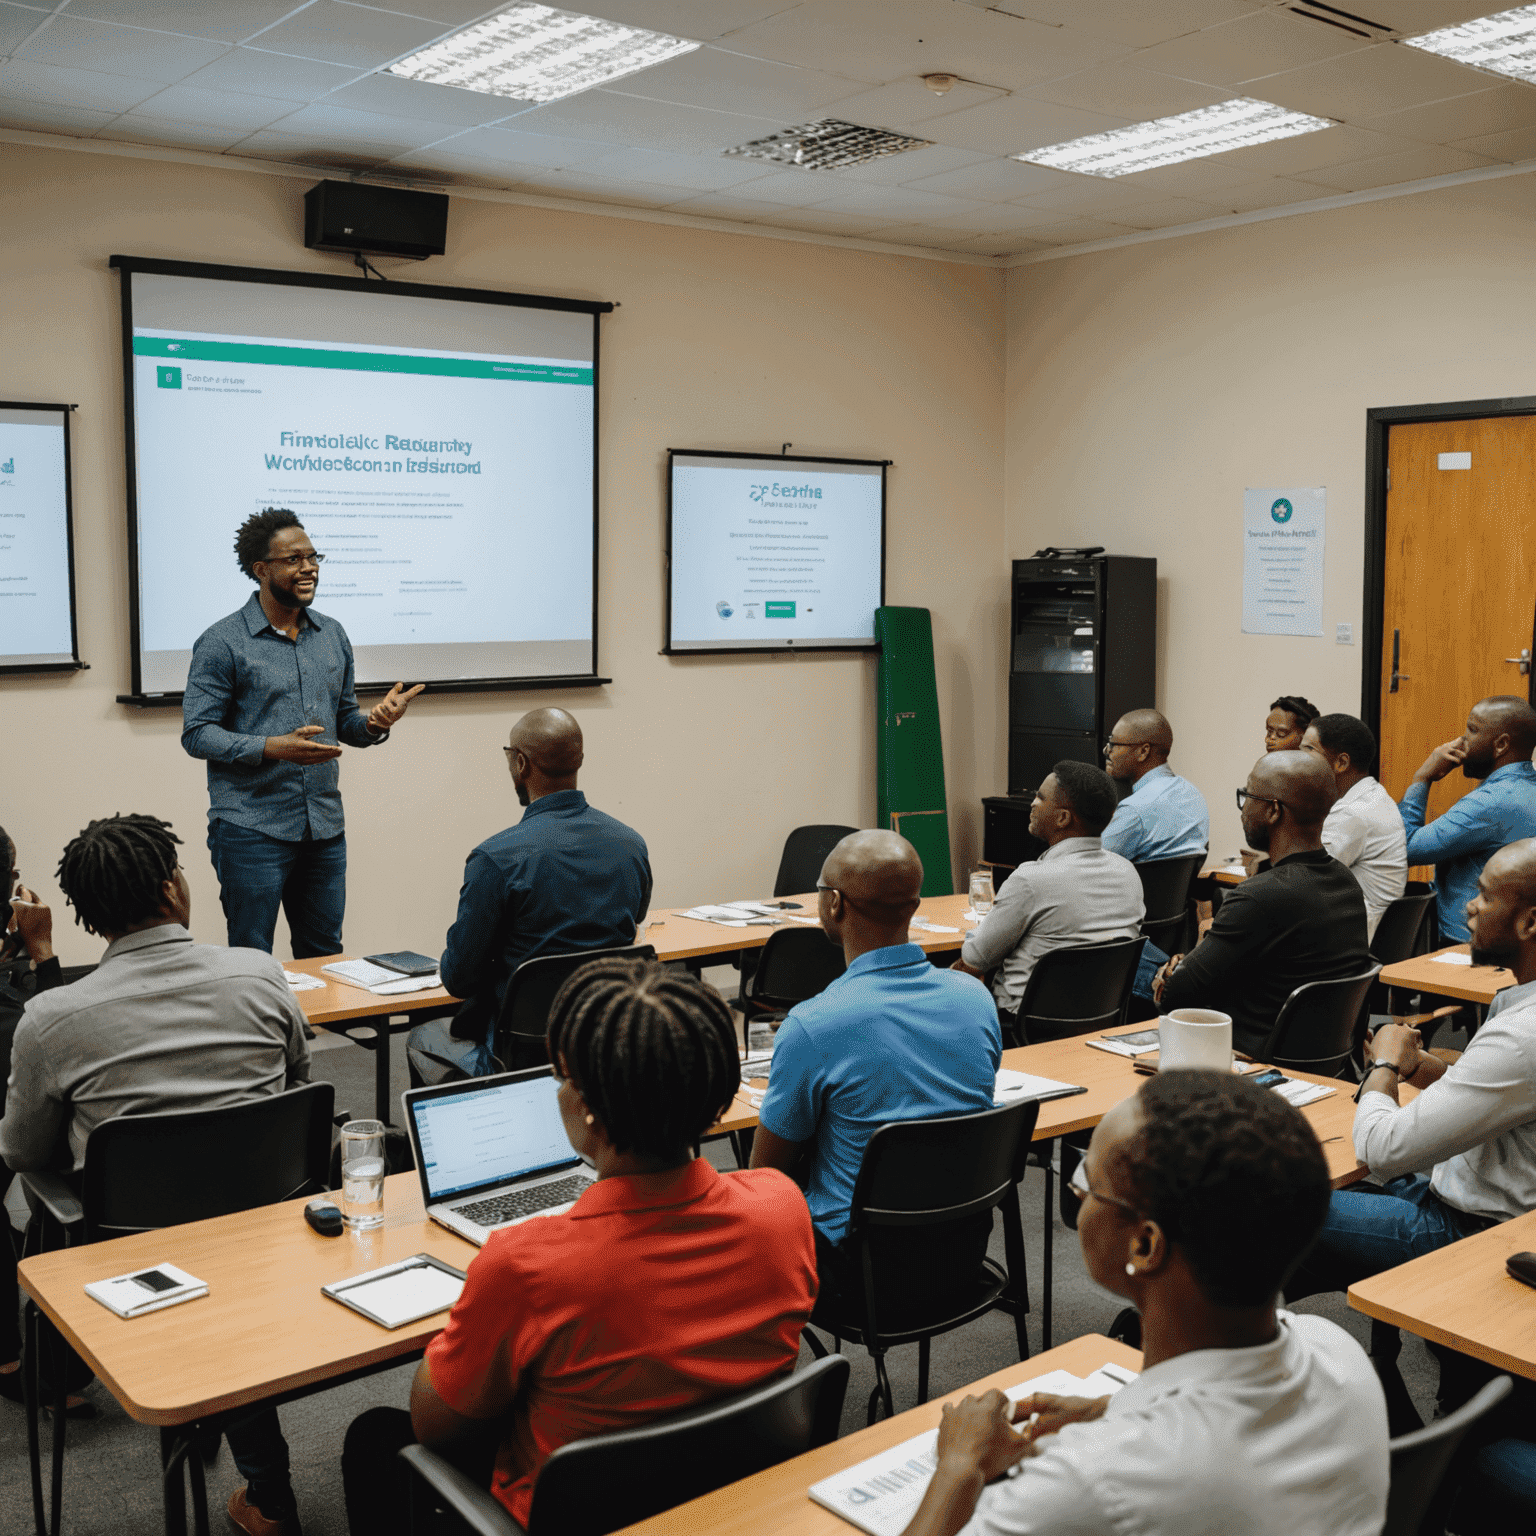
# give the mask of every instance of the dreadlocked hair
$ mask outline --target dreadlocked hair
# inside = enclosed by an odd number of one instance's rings
[[[77,922],[93,933],[119,933],[154,916],[163,908],[162,885],[173,878],[178,862],[175,848],[181,841],[170,829],[171,823],[143,814],[118,815],[93,821],[65,847],[57,869],[57,881],[69,904],[75,908]]]
[[[595,960],[579,969],[563,984],[553,1003],[546,1034],[550,1060],[570,1078],[616,1150],[664,1158],[674,1157],[699,1140],[730,1103],[740,1083],[740,1062],[731,1012],[716,990],[690,975],[667,970],[655,962],[616,957]]]
[[[269,507],[248,517],[240,526],[235,535],[234,551],[241,570],[253,581],[257,580],[253,564],[267,558],[273,536],[285,528],[303,526],[295,513],[288,509]]]

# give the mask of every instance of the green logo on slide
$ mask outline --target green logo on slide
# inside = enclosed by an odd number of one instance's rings
[[[1272,504],[1271,511],[1272,518],[1276,523],[1283,524],[1289,521],[1294,513],[1291,502],[1285,498],[1279,498]]]
[[[180,367],[172,366],[157,366],[157,384],[160,389],[180,389],[182,385],[182,371]]]
[[[765,618],[794,618],[796,614],[796,605],[794,601],[770,601],[765,603]]]

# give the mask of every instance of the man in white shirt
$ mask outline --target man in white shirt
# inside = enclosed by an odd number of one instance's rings
[[[1349,1335],[1326,1319],[1275,1310],[1281,1287],[1319,1228],[1329,1199],[1327,1162],[1305,1117],[1276,1094],[1229,1073],[1188,1070],[1160,1075],[1103,1119],[1072,1185],[1083,1197],[1078,1232],[1090,1277],[1140,1310],[1145,1361],[1139,1378],[1110,1397],[1088,1400],[1033,1393],[1013,1405],[997,1390],[945,1409],[936,1450],[937,1470],[905,1536],[1123,1536],[1375,1536],[1383,1522],[1389,1474],[1386,1406],[1367,1357]],[[1018,1475],[993,1482],[1019,1462]]]
[[[1334,771],[1339,795],[1322,826],[1323,847],[1353,874],[1366,900],[1368,938],[1372,938],[1387,906],[1405,893],[1408,866],[1406,836],[1398,806],[1371,773],[1377,757],[1377,740],[1362,720],[1337,712],[1316,718],[1305,730],[1301,749],[1322,758]]]

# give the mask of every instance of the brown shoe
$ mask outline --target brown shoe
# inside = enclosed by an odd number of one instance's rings
[[[247,1487],[241,1487],[232,1494],[227,1505],[227,1514],[232,1523],[250,1536],[302,1536],[300,1525],[296,1516],[280,1520],[269,1519],[256,1507],[247,1501]]]

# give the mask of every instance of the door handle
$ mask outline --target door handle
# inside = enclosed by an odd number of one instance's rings
[[[1400,681],[1412,680],[1409,674],[1402,674],[1399,669],[1400,655],[1400,630],[1394,628],[1393,635],[1392,658],[1392,670],[1389,688],[1389,693],[1394,694],[1399,691],[1399,685]]]
[[[1504,662],[1517,664],[1521,675],[1528,675],[1531,670],[1531,650],[1527,648],[1522,650],[1518,657],[1510,657],[1504,658]]]

